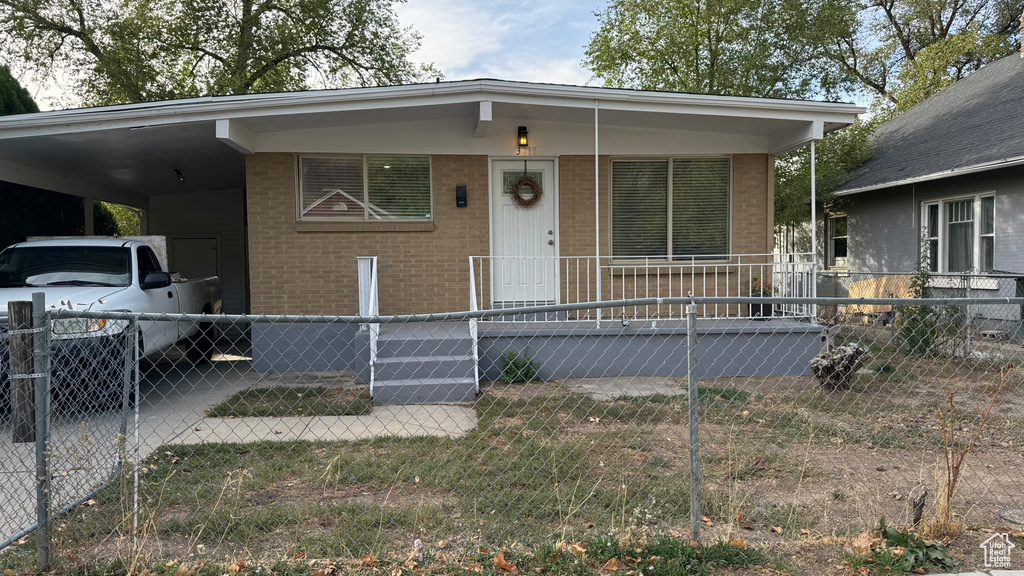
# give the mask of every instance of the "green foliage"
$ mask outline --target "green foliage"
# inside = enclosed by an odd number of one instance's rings
[[[49,76],[54,66],[73,81],[77,98],[89,104],[110,104],[209,95],[288,91],[315,88],[399,84],[440,75],[434,68],[412,65],[408,56],[420,46],[420,35],[398,23],[392,0],[143,0],[131,3],[81,2],[74,0],[5,0],[0,3],[0,18],[7,24],[0,31],[7,57],[18,57],[41,78]]]
[[[527,350],[522,355],[511,351],[505,353],[501,358],[502,375],[500,377],[500,381],[508,384],[525,383],[540,381],[539,370],[539,363],[530,357]]]
[[[930,307],[918,305],[896,307],[896,323],[898,330],[898,339],[902,348],[906,353],[917,356],[925,356],[931,352],[935,341],[938,322]],[[911,278],[910,289],[912,298],[931,298],[929,283],[931,276],[924,261],[915,274]]]
[[[102,236],[117,236],[136,235],[140,234],[141,226],[139,212],[133,208],[111,203],[97,201],[93,203],[94,234]]]
[[[868,120],[859,120],[849,127],[828,134],[816,144],[815,174],[816,178],[816,195],[820,209],[829,206],[836,211],[843,207],[835,201],[834,192],[848,180],[852,171],[872,157],[874,148],[869,136],[880,123],[879,117]],[[780,226],[793,226],[810,221],[811,175],[811,154],[808,146],[777,157],[775,175],[775,225]]]
[[[888,556],[888,566],[892,567],[892,572],[909,572],[916,569],[924,569],[927,573],[950,572],[958,565],[950,556],[946,548],[942,544],[923,540],[913,533],[900,531],[886,524],[885,519],[881,518],[878,530],[886,545],[884,549],[892,551]],[[897,553],[898,547],[903,549],[901,553]]]
[[[11,75],[10,70],[7,66],[0,66],[0,116],[15,114],[38,112],[38,108],[26,89],[22,87],[18,81]]]
[[[1012,53],[1018,46],[1020,2],[1002,0],[861,0],[855,32],[850,38],[838,38],[834,45],[831,57],[847,74],[853,88],[865,91],[876,96],[879,109],[883,114],[902,111],[994,60]]]
[[[591,37],[584,63],[607,86],[700,93],[784,98],[836,93],[842,73],[828,58],[828,47],[834,38],[848,37],[857,13],[850,3],[837,0],[816,0],[812,2],[766,1],[758,3],[755,10],[746,0],[697,0],[689,2],[662,2],[658,0],[609,0],[606,10],[596,13],[600,27]]]

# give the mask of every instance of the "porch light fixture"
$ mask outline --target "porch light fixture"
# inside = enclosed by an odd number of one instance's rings
[[[180,167],[175,167],[173,170],[178,180],[179,181],[183,181],[185,180],[185,176],[182,171]]]
[[[528,131],[526,126],[518,126],[518,138],[517,140],[518,144],[518,148],[522,149],[528,147]]]

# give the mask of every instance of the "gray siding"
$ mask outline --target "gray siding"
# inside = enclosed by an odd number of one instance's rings
[[[248,312],[248,303],[245,226],[243,192],[239,189],[232,190],[158,196],[152,197],[147,215],[149,233],[167,236],[169,248],[174,237],[217,237],[219,241],[219,273],[222,283],[224,312],[239,314]]]
[[[901,273],[916,269],[920,251],[919,236],[920,204],[925,201],[963,195],[993,192],[996,197],[995,245],[994,266],[996,270],[1024,273],[1024,168],[1017,167],[970,175],[858,194],[841,198],[848,218],[848,269],[853,272]]]

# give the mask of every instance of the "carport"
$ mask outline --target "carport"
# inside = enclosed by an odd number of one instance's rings
[[[218,137],[218,127],[227,130],[227,122],[195,114],[196,100],[190,100],[192,114],[186,115],[180,112],[182,102],[167,102],[48,112],[0,118],[0,180],[95,200],[116,203],[143,209],[142,234],[166,235],[170,268],[189,278],[217,274],[222,280],[225,313],[247,313],[249,308],[247,247],[245,213],[245,155],[230,140]],[[92,203],[86,202],[86,234],[91,233]]]

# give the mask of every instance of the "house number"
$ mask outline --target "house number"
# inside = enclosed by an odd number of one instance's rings
[[[526,147],[524,148],[516,148],[516,156],[529,156],[537,154],[537,147]]]

